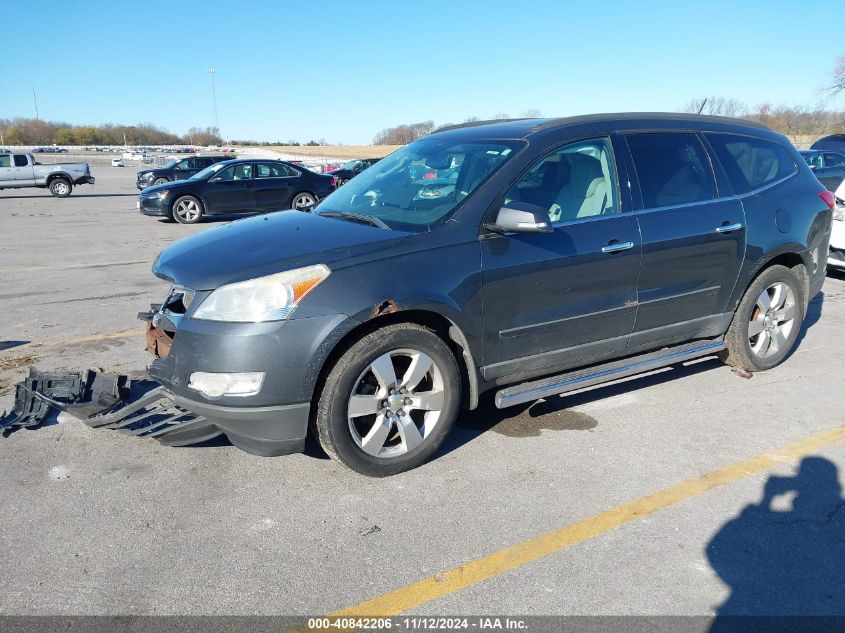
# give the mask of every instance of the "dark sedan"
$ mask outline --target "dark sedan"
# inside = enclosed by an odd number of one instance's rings
[[[845,153],[832,151],[808,150],[801,150],[800,153],[813,171],[819,181],[830,191],[835,191],[845,178]]]
[[[337,178],[337,185],[340,186],[381,160],[380,158],[370,158],[366,159],[358,159],[352,160],[346,163],[339,168],[335,170],[328,172]]]
[[[142,214],[170,218],[184,224],[196,224],[204,215],[219,215],[239,213],[262,213],[288,209],[307,210],[335,189],[336,180],[333,176],[317,174],[301,167],[275,160],[254,160],[239,159],[215,163],[188,179],[145,188],[139,195],[138,208]]]

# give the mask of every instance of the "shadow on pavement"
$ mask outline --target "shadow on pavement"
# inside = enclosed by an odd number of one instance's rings
[[[730,588],[730,596],[717,610],[717,616],[710,629],[711,633],[742,631],[789,631],[842,630],[845,625],[845,503],[836,465],[822,457],[813,456],[802,459],[796,475],[787,477],[773,475],[765,482],[761,502],[749,505],[735,518],[724,525],[705,548],[711,567]]]
[[[570,409],[595,401],[663,383],[674,379],[693,375],[723,366],[720,360],[713,357],[672,366],[647,374],[600,386],[581,392],[564,396],[557,396],[500,410],[494,406],[495,390],[482,395],[477,409],[473,411],[461,411],[452,431],[437,454],[438,457],[457,449],[489,431],[495,432],[511,437],[538,436],[543,430],[588,431],[596,427],[598,423],[590,416]]]

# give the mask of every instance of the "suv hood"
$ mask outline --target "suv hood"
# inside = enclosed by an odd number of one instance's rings
[[[332,268],[341,260],[370,253],[384,254],[385,249],[403,240],[409,233],[384,229],[304,212],[284,211],[236,221],[207,230],[179,241],[162,251],[152,268],[154,274],[163,279],[197,290],[212,290],[224,285],[322,262]]]

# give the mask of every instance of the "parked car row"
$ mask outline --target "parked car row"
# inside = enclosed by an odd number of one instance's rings
[[[302,211],[312,208],[317,202],[331,193],[336,187],[335,176],[316,174],[302,167],[276,160],[235,159],[231,160],[214,160],[210,165],[187,178],[164,182],[143,188],[139,196],[137,206],[141,214],[163,217],[185,224],[194,224],[205,216],[251,213],[262,213],[291,209]]]

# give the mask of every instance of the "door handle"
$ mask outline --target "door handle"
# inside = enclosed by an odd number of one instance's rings
[[[715,231],[718,233],[728,233],[742,229],[743,227],[742,223],[734,223],[732,224],[724,224],[716,228]]]
[[[611,254],[623,251],[628,250],[634,247],[634,243],[629,241],[627,242],[622,242],[614,241],[607,245],[602,248],[602,252],[606,254]]]

